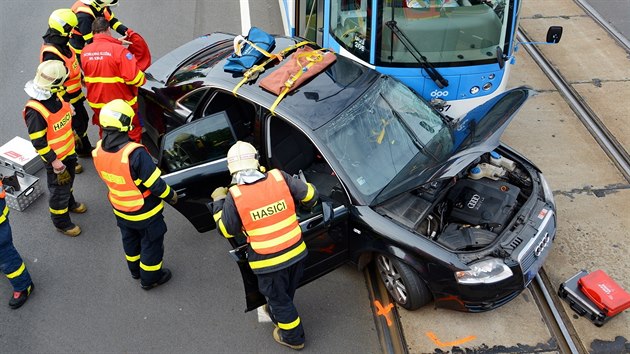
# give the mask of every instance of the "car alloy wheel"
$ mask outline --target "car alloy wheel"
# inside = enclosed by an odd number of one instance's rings
[[[425,283],[412,268],[397,259],[388,256],[380,253],[376,258],[376,263],[381,279],[385,285],[389,293],[397,304],[408,310],[415,310],[427,304],[432,300],[432,296],[428,288]]]

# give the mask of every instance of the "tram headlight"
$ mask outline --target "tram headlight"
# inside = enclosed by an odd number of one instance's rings
[[[474,86],[470,89],[470,93],[474,95],[477,94],[480,90],[481,89],[477,86]]]
[[[490,258],[492,259],[485,260],[471,264],[470,266],[470,270],[455,272],[455,277],[458,283],[471,285],[474,284],[489,284],[498,282],[510,277],[514,274],[509,267],[501,260],[496,258]]]
[[[485,83],[482,87],[483,90],[486,91],[490,90],[492,87],[493,86],[492,83],[488,82],[489,83]]]
[[[494,73],[490,73],[492,74],[489,74],[488,78],[491,80],[493,80],[495,78],[495,74]]]

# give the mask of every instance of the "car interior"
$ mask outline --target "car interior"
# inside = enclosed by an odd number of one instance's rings
[[[270,149],[270,162],[273,167],[278,168],[291,175],[299,176],[301,172],[307,181],[315,185],[320,195],[327,196],[331,196],[335,190],[341,192],[341,187],[339,179],[335,176],[333,171],[310,140],[300,131],[284,121],[270,116],[270,134],[271,138]]]

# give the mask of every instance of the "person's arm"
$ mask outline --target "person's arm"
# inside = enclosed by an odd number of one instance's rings
[[[53,149],[49,145],[47,139],[47,123],[43,116],[37,111],[29,107],[25,107],[25,120],[30,139],[34,148],[46,163],[49,164],[56,160],[57,156]]]
[[[225,237],[230,238],[242,231],[242,223],[232,197],[228,192],[226,196],[218,196],[213,192],[213,217],[217,226],[219,233]]]
[[[110,28],[111,28],[121,35],[125,36],[128,29],[129,28],[124,25],[123,25],[121,21],[115,17],[115,15],[111,9],[106,7],[103,11],[104,15],[107,18],[109,14],[109,22]]]
[[[281,172],[285,180],[294,199],[300,202],[301,205],[308,209],[312,208],[316,205],[319,198],[319,195],[314,185],[308,183],[296,178],[294,178],[282,170]]]
[[[146,78],[143,72],[139,69],[137,65],[137,61],[131,52],[130,52],[125,48],[121,53],[121,57],[119,58],[120,64],[121,76],[127,85],[136,87],[140,87],[146,82]]]
[[[94,20],[92,16],[86,13],[81,12],[77,14],[78,24],[77,28],[86,44],[91,43],[93,38],[92,28],[92,24]],[[81,47],[77,49],[82,49]]]
[[[172,204],[177,203],[177,197],[174,191],[161,177],[161,171],[153,162],[149,154],[145,148],[136,148],[130,155],[131,169],[134,180],[139,179],[141,184],[145,187],[150,190],[152,194]]]

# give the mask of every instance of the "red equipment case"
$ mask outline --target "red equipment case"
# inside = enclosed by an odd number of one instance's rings
[[[606,315],[611,317],[629,308],[630,308],[630,294],[621,287],[602,270],[597,270],[585,276],[581,277],[578,281],[578,285],[581,291],[603,311]]]
[[[630,294],[627,293],[616,284],[615,291],[615,295],[612,307],[614,311],[609,311],[601,308],[585,294],[585,290],[592,293],[601,292],[606,293],[596,284],[611,284],[612,280],[603,272],[593,272],[594,275],[585,279],[585,286],[580,285],[580,280],[590,274],[587,270],[582,270],[560,285],[558,292],[559,297],[567,301],[573,311],[575,311],[578,315],[586,317],[597,326],[600,327],[615,315],[630,307]],[[594,290],[593,287],[599,288],[601,290]],[[622,293],[628,296],[626,299]],[[627,300],[620,300],[623,298]]]

